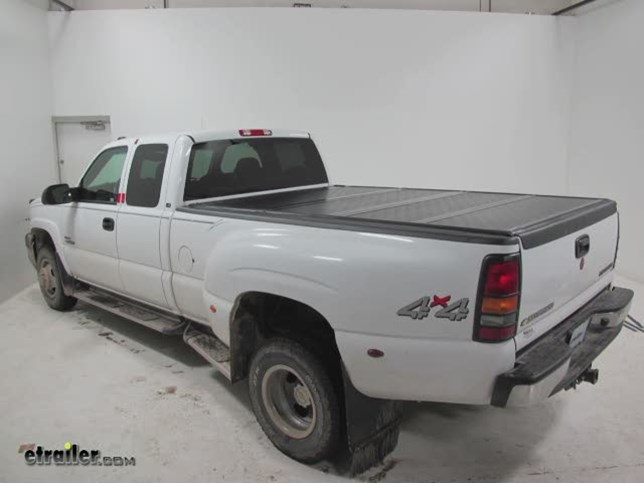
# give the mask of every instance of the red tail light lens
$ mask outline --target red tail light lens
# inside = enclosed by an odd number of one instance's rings
[[[520,299],[520,284],[521,280],[520,267],[520,255],[515,253],[510,255],[492,255],[485,258],[482,267],[474,331],[474,340],[484,342],[498,342],[505,341],[514,337],[516,333],[517,322]]]
[[[519,287],[519,261],[518,257],[514,257],[506,261],[494,261],[488,265],[484,291],[486,295],[499,295],[506,296],[512,294],[518,293]]]

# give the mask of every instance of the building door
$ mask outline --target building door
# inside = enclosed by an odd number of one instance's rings
[[[86,169],[88,164],[106,144],[112,140],[109,117],[105,116],[93,116],[89,117],[54,117],[54,127],[56,136],[58,169],[60,183],[66,183],[73,187],[77,186],[80,179]]]

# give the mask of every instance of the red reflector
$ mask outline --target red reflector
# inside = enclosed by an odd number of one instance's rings
[[[126,194],[124,193],[118,193],[116,198],[116,202],[119,203],[125,203],[126,199]]]
[[[516,330],[516,325],[504,327],[499,327],[481,326],[478,333],[479,341],[505,341],[515,336]]]
[[[239,131],[239,135],[242,136],[268,136],[272,135],[272,131],[267,129],[240,129]]]
[[[509,295],[517,293],[519,289],[519,283],[520,279],[519,272],[519,259],[517,257],[504,261],[493,262],[488,265],[487,270],[484,292],[487,295]]]

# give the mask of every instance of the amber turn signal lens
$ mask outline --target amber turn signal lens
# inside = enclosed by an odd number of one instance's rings
[[[481,312],[485,314],[508,314],[517,311],[518,305],[518,295],[503,298],[483,297]]]

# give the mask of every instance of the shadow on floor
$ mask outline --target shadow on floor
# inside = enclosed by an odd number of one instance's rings
[[[556,400],[535,407],[523,409],[501,409],[488,406],[480,406],[434,403],[406,403],[398,449],[394,454],[400,464],[405,461],[414,462],[412,475],[406,470],[406,466],[399,465],[390,474],[390,480],[419,481],[438,480],[461,481],[501,481],[509,479],[520,468],[525,468],[534,458],[535,452],[543,440],[557,424],[560,413]]]

